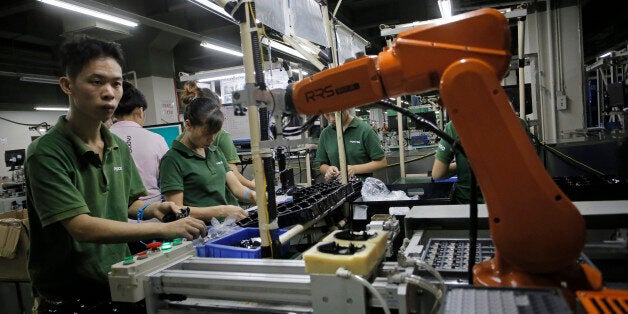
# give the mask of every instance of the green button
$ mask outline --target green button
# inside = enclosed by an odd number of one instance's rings
[[[127,258],[126,256],[123,262],[123,265],[126,265],[131,264],[135,262],[133,256],[128,256]]]
[[[173,240],[174,247],[175,246],[180,245],[182,243],[182,239],[181,238],[177,238]]]
[[[166,251],[171,249],[172,247],[172,243],[170,242],[164,242],[161,246],[161,251]]]

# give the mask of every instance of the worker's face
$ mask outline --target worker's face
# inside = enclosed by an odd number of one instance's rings
[[[70,97],[70,104],[72,114],[78,115],[83,118],[90,118],[96,121],[105,121],[111,118],[123,93],[122,84],[122,70],[120,65],[112,58],[100,58],[91,60],[76,76],[74,79],[67,77],[62,77],[60,81],[62,90]]]
[[[186,134],[188,131],[188,138],[191,143],[196,147],[209,147],[215,140],[217,138],[218,132],[212,133],[207,131],[207,127],[203,126],[189,126],[189,120],[186,120]]]
[[[331,113],[325,113],[324,116],[328,121],[331,124],[336,125],[335,114],[334,112]],[[348,113],[346,111],[342,111],[342,118],[345,122],[348,117]]]

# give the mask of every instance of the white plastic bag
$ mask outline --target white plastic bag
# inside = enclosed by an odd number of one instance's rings
[[[211,226],[208,227],[208,231],[207,238],[210,240],[223,237],[227,235],[231,234],[242,229],[243,228],[236,224],[237,218],[236,220],[237,215],[231,215],[226,217],[222,223],[217,219],[215,217],[211,219]]]
[[[365,201],[383,201],[392,200],[390,201],[399,200],[417,200],[419,197],[409,197],[402,191],[390,191],[382,181],[373,177],[369,177],[365,179],[362,185],[361,191],[362,199]]]

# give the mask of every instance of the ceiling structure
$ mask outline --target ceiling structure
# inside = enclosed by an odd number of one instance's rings
[[[85,24],[96,19],[82,17],[68,11],[50,6],[35,0],[3,0],[0,7],[0,110],[32,110],[33,105],[39,103],[62,104],[67,101],[55,85],[23,82],[19,81],[19,77],[24,74],[59,76],[57,49],[67,36],[78,31],[115,40],[121,44],[130,62],[140,77],[145,73],[167,76],[182,72],[188,73],[241,65],[241,58],[228,55],[201,47],[199,42],[204,39],[238,50],[240,45],[238,26],[224,18],[203,9],[187,0],[74,0],[82,3],[108,8],[115,12],[138,20],[139,26],[131,29]],[[371,43],[366,54],[377,54],[386,43],[380,35],[380,24],[393,25],[431,19],[440,17],[436,0],[342,0],[335,17]],[[590,60],[603,51],[625,45],[628,37],[628,19],[622,18],[620,10],[605,11],[603,6],[593,1],[582,0],[585,60]],[[484,7],[502,7],[519,5],[521,1],[473,0],[453,0],[453,14],[460,13]],[[530,1],[529,9],[544,8],[545,2]],[[328,0],[328,7],[331,12],[336,8],[338,0]],[[164,51],[163,58],[153,52],[146,56],[147,51]]]

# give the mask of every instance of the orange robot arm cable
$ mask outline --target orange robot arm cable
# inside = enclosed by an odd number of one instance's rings
[[[574,205],[555,184],[542,165],[516,117],[499,82],[507,70],[510,60],[510,32],[506,18],[494,9],[482,9],[455,16],[449,20],[421,26],[399,34],[391,48],[387,48],[376,57],[364,57],[316,74],[294,84],[287,97],[298,112],[310,115],[336,111],[374,102],[384,98],[420,92],[438,88],[445,105],[455,125],[466,154],[482,189],[488,208],[492,238],[498,252],[497,263],[508,264],[510,269],[532,274],[543,274],[557,271],[574,263],[584,246],[585,234],[584,221]]]

